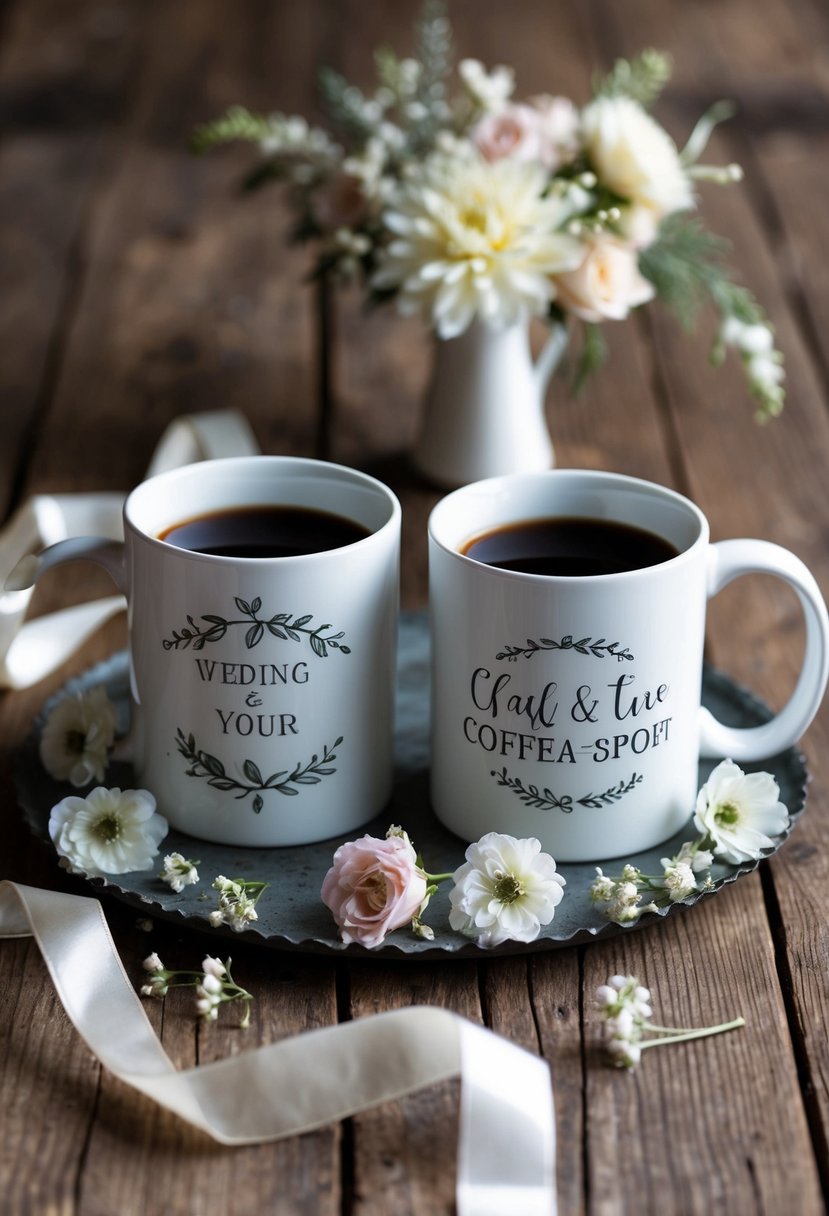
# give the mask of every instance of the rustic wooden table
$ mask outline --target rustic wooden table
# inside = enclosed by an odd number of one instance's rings
[[[368,84],[373,47],[386,42],[405,52],[418,6],[411,0],[105,0],[5,0],[0,7],[0,256],[4,285],[0,300],[0,518],[34,491],[127,490],[141,479],[164,426],[179,413],[234,406],[248,415],[264,452],[319,454],[372,471],[395,487],[404,504],[403,607],[423,607],[426,593],[425,519],[437,496],[407,466],[429,357],[420,327],[381,312],[366,317],[357,291],[338,291],[328,320],[334,412],[319,424],[320,296],[305,283],[306,253],[285,244],[289,215],[276,189],[239,200],[235,187],[246,158],[234,151],[196,160],[184,147],[194,125],[234,103],[315,115],[314,66],[325,62]],[[550,1061],[557,1108],[559,1201],[562,1213],[820,1213],[829,1189],[829,912],[829,717],[820,715],[803,744],[813,777],[807,812],[779,856],[718,896],[655,927],[591,946],[505,959],[410,964],[287,956],[238,942],[234,969],[258,997],[247,1037],[227,1023],[195,1026],[186,993],[148,1005],[168,1052],[186,1067],[307,1029],[413,1003],[439,1004],[485,1024]],[[584,0],[449,0],[458,48],[489,63],[512,62],[524,94],[547,90],[586,99],[591,71],[650,44],[674,53],[676,75],[658,113],[679,140],[710,100],[733,97],[739,116],[715,137],[716,159],[742,162],[744,186],[704,192],[706,220],[734,244],[734,262],[771,314],[788,361],[788,407],[779,422],[757,427],[738,369],[707,367],[708,326],[690,339],[658,307],[621,326],[606,325],[613,361],[576,403],[556,384],[547,400],[560,466],[609,468],[677,486],[708,512],[714,536],[765,536],[795,550],[829,589],[829,363],[822,337],[828,323],[829,13],[819,0]],[[380,1216],[453,1211],[457,1088],[449,1083],[325,1130],[269,1146],[224,1150],[115,1081],[90,1054],[62,1012],[35,944],[22,940],[0,946],[0,1206],[4,1214],[265,1213]],[[786,700],[803,643],[795,598],[771,579],[747,579],[718,598],[710,613],[709,657],[776,707]],[[43,701],[72,675],[125,645],[123,618],[104,628],[71,663],[33,689],[0,697],[3,836],[0,877],[82,892],[20,824],[10,762]],[[591,994],[612,972],[633,972],[654,991],[661,1021],[686,1026],[745,1016],[744,1031],[649,1054],[632,1076],[604,1067]],[[169,965],[192,966],[206,938],[160,922],[147,934],[132,911],[110,900],[104,906],[128,971],[139,981],[141,958],[154,947]],[[112,591],[105,578],[78,564],[38,589],[37,611]]]

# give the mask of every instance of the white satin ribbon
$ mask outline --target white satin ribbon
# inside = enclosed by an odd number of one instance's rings
[[[78,536],[94,536],[123,540],[122,509],[125,496],[105,493],[37,495],[26,501],[0,533],[0,688],[19,689],[29,687],[53,671],[75,652],[95,630],[126,605],[121,595],[90,602],[49,614],[23,624],[33,590],[2,591],[7,577],[22,558],[59,541]],[[184,416],[169,425],[153,454],[147,477],[183,464],[219,457],[257,454],[260,449],[245,417],[231,410]]]
[[[429,1007],[412,1007],[314,1031],[207,1065],[178,1072],[160,1043],[123,968],[97,900],[33,888],[7,881],[0,883],[0,937],[35,936],[65,1011],[92,1051],[113,1074],[223,1144],[232,1146],[270,1141],[312,1130],[453,1076],[461,1076],[461,1102],[456,1193],[458,1216],[555,1216],[554,1158],[555,1148],[552,1091],[547,1063],[504,1039],[448,1011]]]

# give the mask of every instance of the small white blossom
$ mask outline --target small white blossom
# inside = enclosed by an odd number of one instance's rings
[[[668,894],[671,902],[677,902],[685,898],[698,888],[692,867],[687,861],[678,861],[673,863],[668,859],[663,859],[664,876],[661,882]]]
[[[226,976],[226,968],[224,963],[217,959],[207,955],[202,962],[202,970],[205,975],[212,975],[221,980]]]
[[[144,959],[142,965],[144,970],[149,973],[149,982],[140,988],[141,995],[153,997],[163,997],[168,991],[170,973],[167,972],[157,953],[153,953]]]
[[[160,842],[168,832],[168,823],[156,810],[155,798],[147,790],[125,790],[96,787],[84,798],[70,795],[52,808],[49,823],[49,834],[64,865],[73,873],[94,877],[147,870],[152,867]]]
[[[196,997],[196,1007],[198,1014],[208,1020],[216,1020],[218,1015],[218,1008],[221,1003],[221,984],[217,992],[209,991],[202,985],[197,985],[195,989]]]
[[[450,895],[451,909],[449,919],[451,928],[477,938],[479,946],[496,946],[508,940],[528,942],[537,939],[542,926],[549,924],[563,896],[564,879],[557,871],[554,859],[542,852],[540,842],[534,838],[520,840],[505,834],[489,833],[466,849],[466,862],[453,875],[454,887]]]
[[[94,780],[102,783],[107,765],[109,750],[113,744],[116,725],[116,711],[103,686],[97,686],[85,692],[65,696],[59,700],[48,715],[40,737],[39,750],[41,761],[49,775],[57,780],[66,781],[78,788],[88,785]]]
[[[605,1045],[610,1061],[614,1066],[631,1070],[640,1062],[642,1052],[645,1048],[698,1039],[746,1025],[743,1018],[705,1028],[693,1029],[658,1026],[652,1022],[651,996],[649,990],[639,985],[637,978],[631,975],[614,975],[596,990],[596,1007],[603,1021]],[[647,1032],[652,1036],[645,1038]]]
[[[687,862],[695,874],[699,873],[710,868],[713,863],[713,854],[710,850],[701,848],[699,842],[685,841],[675,859],[671,859],[676,863]]]
[[[187,886],[198,883],[199,877],[197,866],[200,863],[184,858],[182,854],[175,852],[164,857],[163,868],[159,875],[160,879],[168,884],[174,892],[179,893]]]
[[[324,167],[336,165],[342,157],[341,149],[322,128],[311,127],[303,117],[274,113],[268,118],[269,128],[268,133],[260,142],[260,149],[265,156],[302,160]]]
[[[480,61],[472,58],[465,58],[459,64],[458,71],[460,79],[472,101],[481,109],[485,111],[497,110],[507,102],[514,90],[514,70],[504,65],[496,66],[489,73]]]
[[[150,982],[140,987],[140,995],[148,997],[164,997],[172,987],[188,987],[194,989],[196,1011],[204,1020],[215,1021],[221,1004],[239,1001],[244,1002],[244,1012],[239,1026],[246,1029],[250,1022],[250,1006],[253,996],[235,982],[230,972],[231,958],[224,963],[208,955],[203,960],[201,973],[177,970],[169,971],[164,968],[157,954],[153,954],[144,959],[143,968],[150,973]]]
[[[217,927],[226,924],[237,933],[246,929],[250,923],[257,920],[256,904],[262,893],[268,884],[249,880],[231,880],[220,874],[213,882],[213,888],[219,892],[218,907],[210,913],[208,918],[211,925]]]
[[[728,759],[717,765],[698,795],[694,820],[697,830],[709,837],[715,854],[734,864],[760,858],[764,850],[774,847],[774,837],[784,831],[788,822],[788,811],[779,798],[779,786],[770,773],[763,772],[746,774],[732,761]]]

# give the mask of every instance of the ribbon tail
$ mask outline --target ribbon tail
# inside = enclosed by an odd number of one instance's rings
[[[0,937],[34,935],[67,1014],[92,1051],[113,1074],[229,1147],[275,1140],[318,1128],[456,1075],[461,1077],[461,1110],[457,1180],[457,1216],[555,1216],[553,1104],[547,1063],[489,1031],[443,1009],[415,1006],[317,1030],[204,1066],[178,1072],[162,1047],[123,968],[97,900],[0,882]]]

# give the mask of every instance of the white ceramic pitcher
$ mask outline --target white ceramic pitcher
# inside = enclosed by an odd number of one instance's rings
[[[547,385],[567,346],[567,328],[556,324],[534,363],[529,342],[529,318],[523,318],[504,328],[494,328],[477,319],[457,338],[437,341],[432,377],[427,393],[421,432],[413,453],[417,469],[438,484],[449,488],[497,475],[548,470],[554,464],[553,446],[545,418],[544,402]]]

